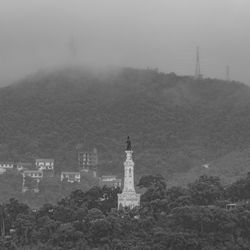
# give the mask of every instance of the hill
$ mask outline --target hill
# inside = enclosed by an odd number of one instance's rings
[[[186,185],[191,182],[203,175],[214,176],[218,176],[222,180],[222,184],[226,186],[230,185],[236,180],[240,179],[247,175],[250,171],[250,148],[247,148],[243,150],[236,150],[229,153],[210,162],[203,164],[198,165],[198,164],[191,169],[185,173],[176,173],[172,175],[171,179],[168,184],[171,186],[180,185],[178,184]]]
[[[143,70],[127,68],[99,72],[78,68],[64,68],[64,69],[41,73],[30,76],[12,85],[0,89],[0,160],[20,160],[31,161],[36,158],[56,158],[56,171],[59,172],[64,169],[76,169],[76,145],[83,142],[86,148],[97,147],[100,157],[99,174],[115,173],[121,176],[123,172],[124,151],[126,136],[130,135],[135,153],[136,169],[137,178],[146,173],[161,173],[169,179],[177,173],[185,173],[196,167],[208,162],[216,161],[228,154],[248,148],[250,144],[250,90],[248,86],[235,82],[227,82],[215,79],[195,80],[187,76],[178,76],[174,73],[166,74],[160,73],[155,70]]]

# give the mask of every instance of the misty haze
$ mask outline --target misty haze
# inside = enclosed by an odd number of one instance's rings
[[[201,69],[204,76],[213,78],[226,79],[226,66],[230,64],[230,78],[241,81],[249,84],[248,66],[250,61],[250,56],[248,48],[250,37],[248,30],[250,19],[248,12],[250,5],[248,0],[223,0],[219,1],[213,0],[191,0],[187,1],[181,0],[134,1],[130,0],[126,1],[107,0],[103,1],[91,0],[75,0],[71,1],[61,0],[24,0],[20,1],[14,0],[0,0],[0,28],[1,32],[0,47],[0,77],[1,85],[5,85],[37,71],[68,64],[73,62],[87,65],[110,66],[127,66],[139,68],[158,68],[163,72],[174,72],[181,75],[193,75],[195,67],[195,47],[200,45]],[[72,38],[75,49],[75,54],[72,59]]]
[[[250,250],[250,80],[248,67],[250,62],[249,0],[58,0],[0,0],[0,250],[224,250]]]

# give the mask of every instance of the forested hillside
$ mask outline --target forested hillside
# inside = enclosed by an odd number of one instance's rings
[[[173,73],[167,74],[160,73],[155,70],[141,70],[128,68],[112,70],[100,73],[78,68],[67,68],[56,71],[36,74],[5,88],[0,89],[0,160],[23,160],[30,161],[36,158],[48,157],[56,159],[56,171],[76,168],[76,145],[83,142],[86,148],[96,147],[100,155],[99,174],[110,173],[122,175],[126,136],[130,134],[136,163],[136,174],[137,178],[146,173],[161,173],[169,179],[175,173],[182,173],[208,162],[215,161],[228,154],[248,148],[250,144],[250,92],[248,87],[240,83],[222,81],[214,79],[195,80],[190,77],[178,76]]]

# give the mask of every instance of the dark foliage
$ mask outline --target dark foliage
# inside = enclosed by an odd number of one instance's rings
[[[217,177],[201,176],[198,180],[191,184],[185,189],[181,187],[174,187],[167,189],[163,177],[159,176],[144,176],[139,182],[147,186],[140,209],[129,210],[117,210],[117,194],[122,190],[104,187],[102,188],[94,187],[87,191],[76,190],[56,205],[45,204],[37,211],[32,210],[26,205],[12,198],[8,203],[1,206],[1,224],[4,219],[6,237],[0,239],[1,249],[28,249],[39,250],[56,249],[60,250],[91,249],[152,249],[156,250],[167,249],[179,250],[188,249],[193,250],[220,249],[250,249],[249,229],[250,225],[250,207],[247,200],[239,198],[235,210],[227,210],[225,206],[217,206],[222,203],[231,202],[235,197],[235,186],[241,187],[248,181],[249,176],[234,183],[226,188],[222,188]],[[147,192],[154,189],[156,194],[161,191],[161,196],[147,196]],[[148,185],[153,179],[156,184],[160,179],[160,185]],[[198,191],[199,195],[198,200],[194,199]]]

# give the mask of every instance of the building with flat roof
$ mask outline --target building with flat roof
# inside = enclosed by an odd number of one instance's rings
[[[54,159],[36,159],[35,162],[36,169],[43,171],[45,176],[49,177],[53,177],[54,175]]]
[[[122,181],[121,179],[117,178],[117,176],[115,175],[102,175],[100,179],[101,185],[111,187],[121,187]]]
[[[48,170],[46,169],[53,170],[54,170],[54,159],[36,159],[35,162],[36,168],[43,170]]]
[[[32,170],[33,164],[28,162],[17,162],[16,165],[16,169],[19,171]]]
[[[0,168],[5,169],[7,170],[15,168],[14,167],[14,162],[0,162]]]
[[[80,183],[80,181],[81,177],[80,172],[61,172],[61,181],[65,181],[70,183],[74,183],[75,182]]]
[[[5,173],[6,173],[6,169],[2,168],[0,168],[0,175],[1,175]]]
[[[82,171],[88,172],[91,169],[95,169],[95,168],[98,164],[98,153],[96,148],[95,148],[91,151],[78,151],[78,158],[79,170]]]
[[[41,180],[43,177],[43,172],[39,170],[26,170],[24,171],[23,172],[23,179],[22,192],[25,192],[29,190],[36,192],[39,192],[39,184]]]

